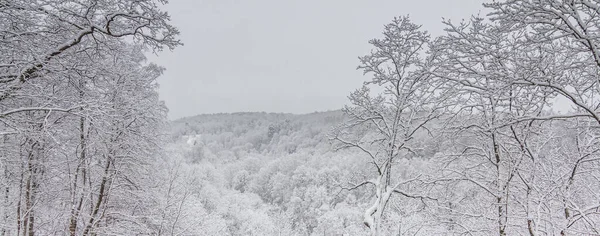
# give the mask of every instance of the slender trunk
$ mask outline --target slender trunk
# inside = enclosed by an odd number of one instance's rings
[[[78,190],[79,175],[81,172],[82,180],[82,186],[79,188],[85,188],[86,179],[86,170],[83,166],[86,160],[86,155],[87,145],[85,133],[85,123],[86,121],[84,117],[80,117],[80,146],[81,150],[77,167],[74,179],[74,194],[77,194]],[[79,214],[81,211],[84,196],[83,189],[79,191],[80,195],[77,201],[74,196],[73,200],[70,219],[69,224],[69,232],[70,236],[75,236],[77,231],[78,219]]]
[[[107,157],[107,161],[104,172],[104,175],[101,182],[99,192],[98,198],[95,204],[92,209],[92,213],[89,221],[87,224],[86,228],[84,230],[83,235],[89,235],[91,230],[92,230],[93,225],[96,223],[97,219],[98,213],[102,206],[103,200],[108,191],[109,173],[110,168],[111,164],[111,156]]]
[[[31,149],[28,156],[27,171],[27,178],[25,186],[25,210],[23,224],[23,236],[33,235],[33,223],[34,219],[33,215],[34,211],[33,209],[34,187],[34,156],[33,149],[36,145],[35,142],[32,146],[32,151]]]
[[[529,220],[528,218],[527,223],[530,236],[535,236],[533,222],[530,218]]]
[[[534,183],[535,176],[535,172],[532,172],[531,178],[528,183],[522,176],[521,178],[526,187],[526,209],[527,221],[526,219],[528,231],[530,236],[536,236],[536,228],[535,223],[531,214],[531,194],[532,190],[531,184]],[[515,139],[519,144],[522,152],[532,161],[532,165],[535,169],[536,165],[536,159],[526,144],[525,140],[521,141],[512,125],[511,130]],[[531,128],[531,121],[529,125]]]
[[[35,218],[34,204],[35,204],[38,185],[37,180],[37,176],[39,172],[37,160],[41,156],[41,151],[39,145],[37,141],[32,144],[32,148],[29,154],[28,169],[28,176],[26,184],[25,200],[26,202],[26,214],[25,218],[23,235],[34,236],[35,234],[35,230],[34,226]]]
[[[527,223],[528,229],[530,236],[535,236],[535,227],[532,218],[530,214],[530,208],[529,210],[530,204],[530,198],[532,189],[528,184],[527,186],[526,198],[527,200]]]
[[[19,184],[19,194],[18,199],[16,212],[17,216],[16,215],[17,223],[17,234],[15,235],[20,235],[21,229],[21,223],[22,225],[21,218],[21,209],[23,190],[24,173],[25,171],[23,166],[21,164],[21,174]]]
[[[27,229],[29,217],[30,211],[30,207],[29,209],[30,203],[29,199],[30,191],[30,177],[29,175],[26,181],[25,192],[25,209],[23,223],[23,236],[27,236]]]
[[[576,161],[575,165],[571,171],[570,175],[564,190],[564,193],[567,194],[569,193],[572,185],[573,185],[577,171],[577,170],[584,158],[585,157],[578,157],[580,158]],[[561,235],[565,236],[566,235],[567,235],[566,231],[568,228],[569,222],[572,216],[570,210],[568,206],[567,198],[564,194],[563,197],[563,201],[564,215],[566,222],[565,229],[564,227],[561,231]],[[579,138],[576,139],[576,144],[578,148],[580,147]]]
[[[5,236],[7,234],[7,230],[6,226],[8,225],[9,213],[8,215],[9,209],[9,199],[10,189],[8,179],[8,170],[5,164],[4,169],[4,178],[6,186],[5,186],[3,207],[4,207],[3,225],[2,229],[1,236]]]
[[[566,222],[566,226],[561,231],[561,235],[565,236],[567,235],[566,231],[568,227],[569,222],[571,218],[571,214],[570,210],[568,206],[567,200],[565,196],[563,196],[563,201],[564,215]],[[570,187],[572,184],[573,183],[576,170],[579,163],[579,161],[578,161],[575,167],[574,167],[570,177],[565,188],[565,193],[567,193],[570,191]]]
[[[29,215],[29,221],[28,230],[28,234],[29,236],[33,236],[35,235],[34,226],[34,212],[32,211]]]
[[[32,208],[31,196],[32,194],[31,180],[32,176],[31,177],[31,172],[29,172],[27,178],[25,186],[25,211],[23,217],[24,217],[23,222],[23,236],[27,236],[28,234],[27,233],[29,229],[29,225],[30,215],[33,213]],[[28,165],[31,166],[31,164]]]
[[[503,222],[503,212],[502,201],[502,197],[497,197],[498,211],[498,223],[499,235],[504,236],[506,236],[505,227],[504,223]]]
[[[78,215],[81,209],[83,200],[83,197],[81,197],[78,202],[77,207],[72,209],[71,212],[71,216],[69,226],[69,235],[74,236],[75,236],[77,231]]]
[[[506,236],[506,210],[507,212],[506,206],[504,202],[507,199],[503,199],[501,192],[506,191],[501,185],[502,180],[501,173],[501,159],[499,146],[494,132],[492,132],[493,155],[495,157],[497,188],[499,190],[499,194],[496,198],[497,202],[498,220],[498,232],[500,236]]]
[[[36,172],[35,166],[32,166],[32,175],[30,179],[30,184],[29,197],[27,207],[29,210],[28,216],[29,214],[28,224],[27,226],[28,236],[34,236],[35,234],[34,224],[35,220],[35,216],[34,205],[36,200],[36,196],[38,184],[37,183],[36,176],[37,170]]]

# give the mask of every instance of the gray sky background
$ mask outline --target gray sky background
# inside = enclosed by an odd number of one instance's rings
[[[357,0],[288,0],[172,0],[166,8],[172,17],[173,23],[181,30],[181,39],[185,45],[174,50],[162,52],[157,57],[151,56],[150,60],[168,68],[159,80],[161,97],[170,109],[169,118],[173,119],[200,114],[227,112],[263,111],[269,112],[304,113],[339,109],[347,103],[347,95],[369,79],[356,69],[358,57],[366,54],[372,49],[367,40],[380,37],[384,24],[390,23],[394,16],[410,15],[413,22],[420,24],[434,36],[443,33],[442,17],[457,22],[483,10],[480,0],[381,0],[377,1]]]

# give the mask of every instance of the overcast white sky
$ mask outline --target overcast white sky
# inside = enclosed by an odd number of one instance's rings
[[[410,15],[413,22],[420,24],[434,36],[443,33],[442,17],[458,21],[480,12],[482,0],[320,0],[172,0],[166,8],[172,17],[173,23],[181,30],[181,39],[185,45],[174,50],[161,53],[150,59],[168,69],[159,80],[161,97],[170,109],[169,118],[173,119],[200,114],[226,112],[264,111],[269,112],[304,113],[339,109],[347,103],[347,95],[360,86],[367,78],[357,71],[358,57],[367,54],[371,48],[367,41],[380,36],[384,25],[390,22],[394,16]]]

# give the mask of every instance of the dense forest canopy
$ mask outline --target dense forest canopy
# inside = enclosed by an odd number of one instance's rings
[[[397,17],[383,27],[383,34],[368,42],[373,49],[357,61],[359,70],[365,73],[364,85],[348,96],[348,105],[340,110],[306,114],[246,113],[200,115],[172,121],[165,119],[168,110],[159,98],[156,81],[165,69],[146,61],[145,53],[180,47],[177,30],[161,7],[167,0],[86,0],[68,1],[46,0],[0,0],[0,235],[440,235],[600,235],[600,2],[596,0],[506,0],[483,4],[489,14],[458,22],[443,21],[447,31],[436,38],[406,16]],[[558,102],[569,109],[556,110]]]

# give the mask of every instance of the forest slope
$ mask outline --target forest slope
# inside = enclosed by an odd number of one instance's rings
[[[179,222],[174,225],[195,225],[198,230],[193,233],[209,235],[213,234],[246,235],[367,235],[367,229],[362,223],[362,215],[370,196],[366,190],[347,191],[342,189],[369,176],[369,165],[357,150],[344,150],[336,151],[328,137],[332,128],[345,120],[342,111],[331,111],[299,115],[266,113],[242,113],[202,115],[180,119],[172,122],[170,157],[176,159],[176,165],[186,168],[172,168],[186,171],[177,177],[184,183],[194,182],[195,186],[188,189],[182,184],[183,195],[188,196],[181,210],[183,215],[201,214],[197,217],[185,217],[193,222]],[[400,215],[409,216],[411,209],[400,210],[393,205],[388,220],[400,222]],[[409,225],[390,224],[395,225],[393,231],[401,230],[405,233],[417,230]],[[419,211],[416,203],[414,211]],[[418,217],[419,213],[411,216]]]

